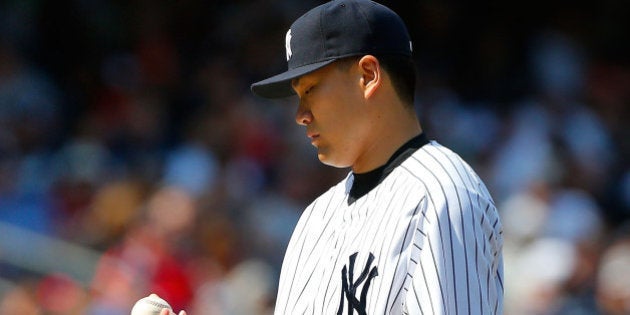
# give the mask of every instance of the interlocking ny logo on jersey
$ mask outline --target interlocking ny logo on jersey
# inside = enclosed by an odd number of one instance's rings
[[[292,36],[291,31],[291,29],[289,29],[287,33],[285,38],[286,56],[287,61],[289,61],[292,55],[291,44],[290,44]]]
[[[366,264],[358,278],[354,281],[354,266],[358,253],[354,253],[349,258],[349,266],[344,266],[342,270],[342,285],[341,300],[337,314],[341,315],[343,312],[345,300],[348,302],[347,309],[347,315],[353,315],[355,310],[360,315],[366,315],[366,298],[372,279],[378,275],[377,267],[375,266],[370,269],[375,257],[371,252],[366,263]],[[359,299],[356,296],[356,289],[364,282]]]

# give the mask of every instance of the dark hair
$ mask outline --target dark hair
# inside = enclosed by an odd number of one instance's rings
[[[416,80],[416,72],[415,63],[411,57],[394,54],[385,54],[381,55],[375,55],[383,69],[388,73],[394,88],[401,100],[413,108],[414,101]],[[340,68],[348,68],[353,62],[357,62],[362,56],[353,56],[338,60],[336,63]]]

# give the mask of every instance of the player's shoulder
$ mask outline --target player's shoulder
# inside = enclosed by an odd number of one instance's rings
[[[455,152],[447,147],[432,139],[431,141],[414,152],[403,164],[409,167],[415,167],[426,166],[430,164],[436,163],[440,164],[467,165],[465,161]]]
[[[446,152],[450,151],[433,140],[428,143],[417,150],[406,159],[398,168],[402,172],[399,172],[398,176],[403,176],[418,177],[416,175],[422,172],[427,169],[427,165],[431,162],[432,158],[430,157],[438,153],[442,156],[442,152]]]
[[[467,162],[463,159],[457,153],[445,146],[433,140],[419,149],[403,162],[400,168],[404,174],[413,180],[420,181],[429,181],[436,180],[440,182],[451,182],[456,178],[474,178],[476,182],[477,175]]]

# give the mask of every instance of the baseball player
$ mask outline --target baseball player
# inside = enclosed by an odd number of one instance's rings
[[[296,117],[297,123],[304,126],[321,162],[335,167],[352,168],[347,177],[322,195],[306,208],[293,233],[283,262],[275,310],[276,314],[502,314],[503,295],[502,228],[493,200],[477,174],[459,156],[435,141],[429,141],[422,131],[413,107],[415,78],[410,37],[401,18],[385,6],[366,0],[338,0],[316,7],[296,20],[285,35],[288,71],[251,85],[253,92],[265,98],[278,98],[297,94],[299,101]]]
[[[408,32],[400,17],[385,6],[366,0],[337,0],[314,8],[296,20],[286,34],[286,52],[288,71],[253,84],[252,89],[255,94],[268,98],[279,98],[296,94],[300,98],[295,121],[306,128],[306,135],[317,149],[319,160],[327,165],[352,169],[346,178],[319,197],[306,208],[293,233],[282,266],[274,314],[502,314],[503,304],[502,228],[493,200],[479,177],[459,156],[435,141],[430,141],[423,132],[414,110],[415,69],[412,60],[412,46]]]

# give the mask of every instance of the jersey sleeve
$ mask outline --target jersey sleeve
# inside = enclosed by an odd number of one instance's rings
[[[503,265],[501,251],[502,243],[500,222],[493,202],[465,189],[455,189],[450,193],[436,194],[428,199],[419,221],[414,244],[417,250],[417,264],[413,272],[412,282],[404,302],[404,308],[408,314],[502,314],[503,288]]]

